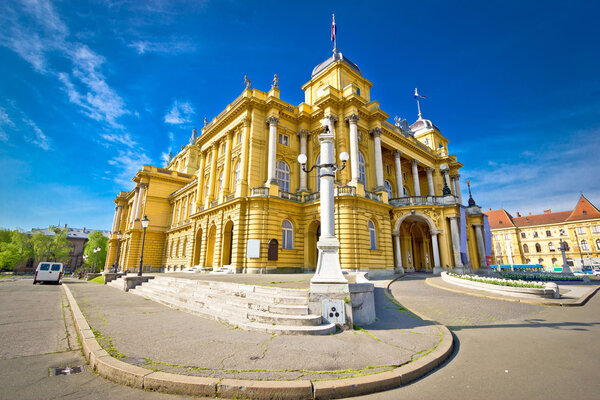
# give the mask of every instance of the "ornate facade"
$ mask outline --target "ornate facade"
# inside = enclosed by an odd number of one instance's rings
[[[486,265],[483,223],[483,214],[473,201],[470,207],[463,207],[459,179],[460,161],[448,152],[448,141],[432,122],[420,117],[410,126],[403,120],[388,121],[389,116],[370,95],[372,83],[364,78],[359,68],[336,50],[333,55],[314,69],[310,81],[303,86],[306,101],[296,106],[281,100],[277,77],[268,93],[254,88],[246,77],[244,92],[206,125],[198,137],[194,131],[189,143],[162,168],[144,165],[134,178],[136,189],[118,194],[106,268],[113,266],[118,253],[118,267],[134,271],[139,263],[142,231],[139,219],[146,214],[150,222],[146,237],[143,265],[145,270],[178,271],[186,267],[197,266],[207,269],[229,268],[241,273],[284,272],[313,272],[317,262],[317,241],[320,234],[318,167],[306,174],[297,161],[298,154],[306,154],[308,168],[320,162],[318,136],[326,126],[334,133],[335,159],[343,152],[349,153],[348,167],[335,174],[335,231],[340,243],[340,262],[345,271],[367,270],[374,274],[391,274],[396,270],[427,270],[471,266],[475,268]],[[118,241],[116,232],[122,232],[122,239]]]
[[[562,242],[566,245],[565,252],[567,264],[581,268],[582,265],[591,266],[600,266],[600,211],[587,199],[582,194],[576,206],[571,211],[555,212],[547,210],[542,214],[521,216],[518,212],[516,218],[503,209],[484,212],[488,216],[493,236],[493,251],[492,260],[499,264],[542,264],[545,269],[552,270],[556,267],[562,267],[563,261],[560,247]]]

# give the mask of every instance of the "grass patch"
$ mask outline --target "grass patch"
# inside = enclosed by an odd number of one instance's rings
[[[101,276],[96,277],[90,280],[89,282],[93,282],[101,284],[104,284],[104,276],[101,275]]]
[[[546,287],[540,283],[531,283],[521,280],[503,279],[491,278],[487,278],[475,276],[465,275],[461,275],[450,273],[447,275],[457,278],[477,282],[495,285],[502,286],[516,287],[527,288],[537,288],[542,289]]]

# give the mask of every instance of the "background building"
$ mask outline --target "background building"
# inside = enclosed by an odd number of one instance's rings
[[[448,141],[434,124],[420,115],[410,127],[405,120],[395,118],[395,125],[387,121],[389,117],[370,96],[371,82],[364,78],[358,66],[336,51],[332,56],[314,68],[310,80],[303,87],[306,101],[295,107],[281,99],[276,76],[268,93],[253,88],[247,78],[242,94],[203,127],[200,137],[194,130],[189,143],[163,167],[145,166],[132,178],[136,186],[131,192],[121,192],[115,199],[116,206],[106,266],[111,268],[118,254],[118,266],[127,270],[136,270],[140,256],[142,230],[140,220],[145,214],[150,221],[144,252],[144,270],[178,271],[191,265],[214,269],[226,266],[242,273],[314,271],[317,261],[317,243],[320,233],[318,167],[307,173],[301,171],[297,158],[299,154],[307,154],[307,168],[320,162],[318,137],[326,125],[335,137],[335,160],[342,151],[350,154],[349,166],[335,175],[335,229],[340,242],[340,262],[344,270],[368,270],[373,274],[390,274],[399,269],[431,271],[435,267],[453,268],[470,264],[476,268],[486,263],[482,212],[472,199],[468,208],[463,206],[458,170],[463,166],[448,150]]]
[[[484,213],[488,216],[492,233],[493,245],[492,261],[496,263],[503,264],[542,264],[547,270],[562,266],[563,262],[560,247],[561,241],[566,244],[566,253],[568,265],[579,267],[583,265],[600,265],[600,211],[582,195],[572,211],[554,212],[546,209],[543,214],[522,216],[518,213],[515,218],[504,209],[490,210]]]

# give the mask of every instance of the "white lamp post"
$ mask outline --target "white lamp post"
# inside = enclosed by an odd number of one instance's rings
[[[149,224],[149,220],[148,220],[147,216],[144,215],[143,220],[142,218],[141,222],[143,229],[143,236],[141,252],[140,257],[140,263],[139,265],[138,276],[142,276],[142,269],[143,255],[145,239],[146,230]]]
[[[93,252],[95,256],[94,261],[94,271],[92,272],[96,273],[97,265],[97,261],[98,255],[97,253],[102,249],[99,247],[97,247],[93,249]]]
[[[323,133],[319,134],[319,138],[321,149],[321,160],[322,164],[313,166],[310,170],[306,170],[306,165],[307,157],[303,154],[298,155],[298,161],[301,165],[303,170],[307,173],[316,167],[320,168],[320,201],[321,235],[317,244],[318,252],[318,257],[317,266],[315,274],[311,280],[311,288],[313,284],[346,284],[348,283],[342,272],[339,260],[339,250],[340,244],[335,235],[334,216],[334,179],[336,171],[344,169],[349,158],[348,153],[344,152],[340,154],[340,159],[343,163],[341,168],[334,162],[333,149],[334,136],[329,130],[329,126],[325,126]]]

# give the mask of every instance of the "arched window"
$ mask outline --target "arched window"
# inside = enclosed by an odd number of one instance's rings
[[[366,176],[365,161],[364,157],[360,151],[359,154],[359,182],[366,186]]]
[[[183,242],[182,253],[182,257],[185,257],[186,255],[187,239],[186,237]]]
[[[535,244],[536,252],[538,252],[538,253],[542,251],[541,247],[542,246],[538,243]]]
[[[552,261],[552,266],[557,266],[557,260],[556,258],[552,258],[551,263]]]
[[[531,264],[531,259],[526,259],[526,264]]]
[[[173,250],[174,244],[174,240],[171,241],[169,256],[171,259],[173,256]]]
[[[282,224],[282,248],[285,249],[293,249],[293,227],[292,223],[288,220],[284,220]]]
[[[409,195],[408,189],[404,186],[403,189],[403,196],[408,197]]]
[[[241,170],[241,162],[239,161],[235,164],[234,173],[234,188],[236,187],[240,180]]]
[[[237,142],[238,144],[242,142],[243,137],[243,133],[241,132],[239,132],[237,136]]]
[[[288,165],[283,161],[278,161],[276,164],[276,176],[275,176],[278,181],[280,190],[284,192],[290,192],[290,170]]]
[[[369,220],[368,224],[368,228],[370,240],[370,249],[372,249],[372,250],[377,248],[376,243],[376,234],[375,225],[373,221]]]
[[[185,220],[187,217],[187,209],[188,209],[187,205],[187,200],[184,199],[183,201],[183,205],[182,220]]]
[[[597,250],[600,250],[600,239],[598,239],[597,238],[596,243]]]
[[[219,179],[218,192],[216,193],[220,193],[221,192],[223,188],[224,172],[222,169],[219,175]]]
[[[538,264],[543,264],[543,259],[539,258],[541,259],[538,259]]]
[[[526,244],[524,244],[523,247],[523,251],[524,253],[528,253],[529,251],[528,245]]]
[[[179,257],[180,241],[180,239],[178,239],[177,242],[175,254],[176,257]]]
[[[549,250],[551,251],[555,251],[555,247],[553,243],[551,241],[548,245]]]
[[[569,244],[565,241],[563,241],[563,247],[565,251],[570,251],[570,249]]]
[[[384,183],[385,190],[387,191],[388,195],[388,199],[394,198],[393,197],[393,195],[392,186],[390,182],[386,180]]]
[[[589,249],[588,244],[586,240],[581,240],[581,250],[588,251],[589,251]]]
[[[210,184],[210,180],[208,175],[206,175],[204,179],[205,179],[205,188],[204,195],[207,199],[209,196]]]

